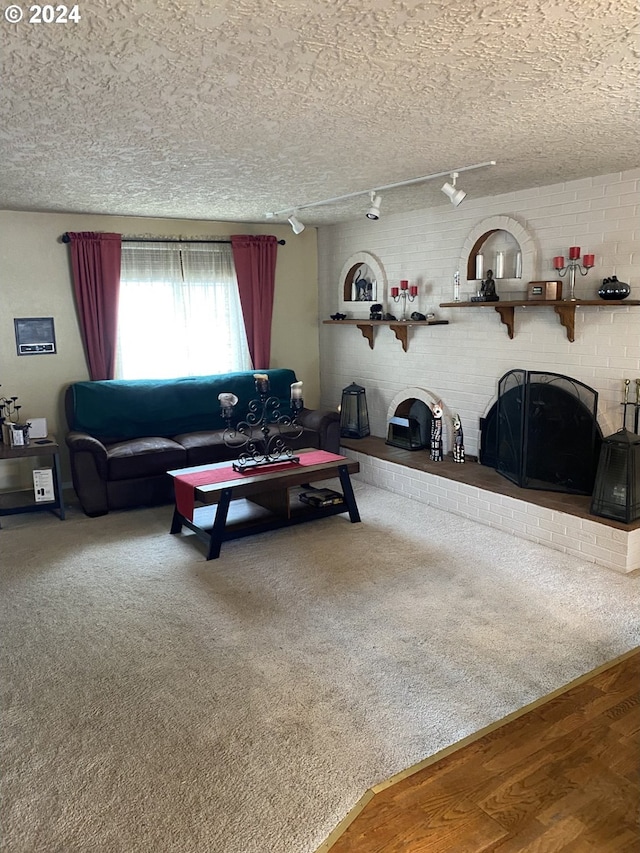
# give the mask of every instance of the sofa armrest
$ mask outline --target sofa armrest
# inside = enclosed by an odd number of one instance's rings
[[[81,452],[85,452],[89,453],[94,457],[97,470],[101,477],[107,478],[107,450],[104,444],[98,439],[86,433],[73,431],[67,434],[66,439],[66,443],[72,455]]]
[[[304,408],[298,415],[298,421],[305,428],[318,432],[320,438],[319,443],[319,448],[325,451],[338,454],[340,450],[340,415],[337,411],[331,410],[312,410]]]
[[[97,439],[85,433],[71,431],[66,437],[66,443],[69,449],[73,485],[83,510],[88,516],[98,516],[108,512],[107,482],[108,473],[107,456],[106,447]]]

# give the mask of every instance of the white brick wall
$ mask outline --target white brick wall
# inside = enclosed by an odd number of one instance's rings
[[[640,230],[638,217],[640,197],[640,169],[477,200],[469,196],[455,209],[444,198],[440,208],[382,217],[377,221],[363,219],[319,229],[320,320],[337,311],[342,287],[339,274],[349,257],[359,251],[371,251],[382,261],[391,287],[404,277],[420,285],[420,296],[410,310],[434,310],[439,318],[451,321],[447,326],[410,329],[406,354],[389,328],[376,328],[373,351],[356,326],[320,325],[321,396],[323,406],[337,407],[342,389],[353,380],[365,387],[373,435],[385,436],[387,412],[391,400],[407,386],[421,387],[443,400],[446,415],[459,411],[463,423],[467,453],[477,454],[479,419],[494,401],[499,377],[513,368],[552,371],[572,376],[599,391],[599,421],[605,435],[621,427],[620,401],[623,378],[640,376],[640,306],[580,308],[576,310],[576,341],[571,344],[553,309],[540,307],[516,308],[514,340],[510,340],[495,310],[440,309],[437,304],[453,299],[453,274],[459,266],[462,248],[470,232],[485,218],[508,215],[521,222],[536,242],[538,263],[533,279],[555,278],[551,259],[556,255],[566,255],[571,244],[596,255],[596,267],[585,277],[577,276],[576,296],[595,299],[602,279],[613,274],[632,285],[631,298],[640,299]],[[498,293],[505,299],[523,292],[527,281],[498,283]],[[463,298],[473,291],[461,268]],[[445,429],[445,451],[450,449],[449,430]],[[392,302],[384,308],[397,314],[398,307]],[[368,317],[366,306],[354,315]]]

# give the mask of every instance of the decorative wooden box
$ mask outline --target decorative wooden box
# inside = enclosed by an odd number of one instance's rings
[[[528,300],[545,300],[556,301],[562,299],[562,281],[530,281],[528,285]]]

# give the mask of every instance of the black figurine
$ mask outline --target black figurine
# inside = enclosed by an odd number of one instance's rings
[[[487,278],[482,283],[480,292],[485,301],[499,301],[499,297],[496,293],[495,285],[495,281],[493,278],[493,272],[489,269],[487,272]]]
[[[465,463],[464,435],[460,417],[457,413],[453,415],[453,431],[454,435],[453,452],[453,458],[456,463]]]

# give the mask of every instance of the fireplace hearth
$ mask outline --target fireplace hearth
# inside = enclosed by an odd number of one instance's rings
[[[481,420],[481,448],[478,461],[491,467],[520,487],[586,495],[592,495],[603,436],[596,419],[598,394],[595,390],[577,380],[560,374],[516,369],[508,372],[499,381],[498,398],[486,417]]]
[[[462,516],[539,544],[622,573],[640,570],[640,519],[630,524],[593,515],[589,512],[590,497],[581,495],[541,490],[524,490],[502,476],[493,468],[479,464],[469,455],[465,464],[457,464],[448,456],[441,462],[433,462],[427,453],[416,453],[387,445],[383,437],[370,436],[363,439],[342,439],[343,451],[361,464],[357,479],[391,492],[410,496],[416,503],[416,520],[428,523],[427,509],[423,517],[419,507],[420,503]]]

